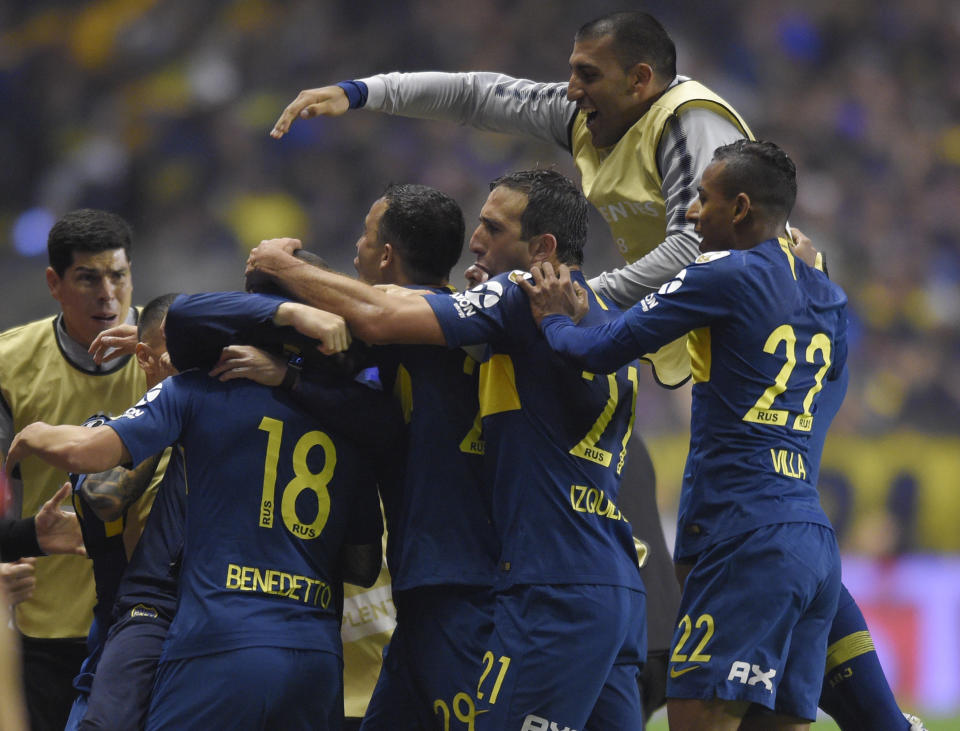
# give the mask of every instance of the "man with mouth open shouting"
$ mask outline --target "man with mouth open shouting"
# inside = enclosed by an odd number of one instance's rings
[[[131,229],[118,215],[100,210],[83,209],[70,212],[54,225],[48,237],[49,264],[45,277],[52,297],[61,305],[59,314],[0,333],[0,455],[6,455],[15,432],[34,420],[78,424],[98,409],[120,414],[145,391],[145,377],[131,356],[120,357],[104,366],[97,365],[87,350],[100,332],[124,323],[136,324],[138,313],[131,307],[132,287],[130,263]],[[36,560],[36,589],[31,599],[17,606],[15,619],[23,638],[24,682],[32,729],[63,729],[75,693],[71,684],[86,654],[86,636],[91,623],[95,589],[89,561],[80,556],[50,556]],[[15,503],[12,517],[34,514],[64,483],[68,475],[35,459],[25,460],[13,473]]]

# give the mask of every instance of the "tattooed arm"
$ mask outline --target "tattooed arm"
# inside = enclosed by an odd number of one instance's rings
[[[146,490],[155,472],[161,456],[163,452],[143,461],[132,470],[121,467],[116,467],[101,473],[87,475],[80,487],[81,494],[100,520],[107,522],[119,519],[123,514]]]

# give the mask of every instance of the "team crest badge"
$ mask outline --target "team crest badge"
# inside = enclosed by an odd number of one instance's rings
[[[516,284],[520,284],[521,280],[525,279],[529,281],[533,279],[531,274],[528,272],[520,270],[512,270],[508,276],[509,280]]]

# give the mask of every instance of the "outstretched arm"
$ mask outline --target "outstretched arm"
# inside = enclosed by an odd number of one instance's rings
[[[370,344],[406,343],[445,345],[446,341],[436,316],[424,297],[395,297],[354,279],[309,265],[291,254],[302,245],[295,239],[273,239],[262,243],[251,252],[247,265],[247,270],[259,270],[279,280],[301,300],[312,307],[287,302],[277,310],[276,323],[290,325],[309,337],[317,337],[317,330],[327,313],[334,313],[343,317],[355,337]],[[319,314],[315,308],[325,311]]]
[[[82,473],[93,473],[100,472],[130,461],[131,457],[126,447],[115,431],[107,426],[90,427],[67,425],[52,426],[42,422],[36,422],[27,426],[14,437],[4,468],[8,475],[23,458],[34,455],[52,466],[69,472]]]
[[[296,119],[307,119],[318,116],[338,116],[353,108],[362,108],[402,116],[453,122],[483,130],[530,136],[569,149],[569,128],[577,107],[566,98],[566,82],[542,83],[486,72],[447,73],[427,72],[383,74],[335,85],[301,91],[286,108],[269,134],[277,140],[285,134]]]
[[[570,280],[568,267],[561,265],[556,273],[549,263],[542,266],[534,265],[531,270],[532,279],[521,279],[520,284],[530,300],[531,312],[541,328],[551,348],[558,353],[570,359],[580,367],[594,373],[609,373],[672,340],[676,334],[665,338],[639,337],[631,330],[628,319],[634,310],[602,325],[590,327],[577,327],[572,317],[579,319],[585,313],[586,293]]]

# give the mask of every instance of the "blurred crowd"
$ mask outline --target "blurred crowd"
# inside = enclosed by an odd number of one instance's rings
[[[0,329],[53,312],[42,274],[47,229],[64,211],[83,206],[110,208],[133,223],[135,302],[166,292],[238,288],[247,251],[264,237],[297,236],[338,268],[351,270],[354,243],[369,202],[391,181],[433,184],[457,198],[471,222],[485,197],[488,180],[510,169],[550,164],[575,176],[567,155],[546,145],[444,125],[357,113],[339,119],[299,121],[281,142],[267,137],[276,117],[299,90],[388,70],[494,70],[538,80],[564,80],[573,33],[580,24],[603,13],[637,5],[605,0],[411,0],[366,2],[294,0],[6,0],[0,7],[0,278],[3,294]],[[734,103],[758,137],[776,141],[796,159],[800,175],[800,196],[792,221],[827,252],[831,276],[845,287],[851,298],[851,389],[836,429],[875,435],[901,427],[960,435],[960,258],[960,8],[954,0],[848,0],[718,0],[709,4],[661,1],[641,5],[661,19],[677,43],[679,72],[700,79]],[[672,430],[685,424],[684,397],[656,392],[645,388],[644,431]],[[595,218],[585,269],[591,274],[619,264],[605,226]]]

